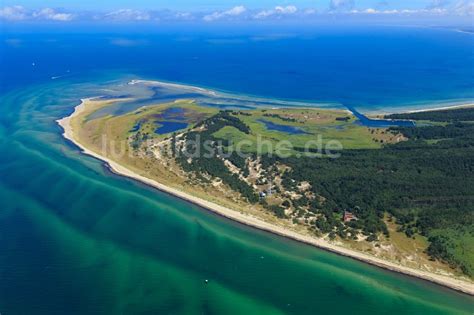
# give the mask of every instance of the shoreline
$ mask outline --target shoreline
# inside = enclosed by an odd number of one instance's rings
[[[256,105],[259,106],[266,106],[271,107],[273,106],[293,108],[297,107],[300,108],[318,108],[332,110],[330,109],[339,110],[345,110],[346,108],[344,105],[336,102],[315,102],[300,100],[294,100],[288,99],[288,100],[273,98],[268,98],[260,96],[243,94],[233,93],[225,91],[216,90],[209,88],[190,85],[186,84],[155,80],[141,80],[135,79],[128,82],[127,84],[131,85],[142,84],[148,86],[157,86],[182,89],[202,93],[208,96],[219,98],[230,98],[247,102],[259,102],[266,103],[266,105]]]
[[[234,94],[230,92],[216,90],[206,87],[202,87],[186,84],[156,80],[142,79],[132,79],[127,84],[132,85],[141,84],[151,86],[158,86],[188,90],[201,93],[213,97],[232,97],[244,101],[271,102],[274,106],[283,107],[288,106],[289,108],[298,107],[316,109],[318,108],[330,110],[348,110],[346,106],[342,103],[331,101],[319,101],[283,99],[276,99],[253,95],[241,94]],[[374,116],[395,114],[404,113],[411,113],[432,111],[474,107],[474,98],[467,100],[455,100],[439,102],[429,101],[390,107],[386,109],[366,109],[362,107],[361,112],[367,116]],[[360,108],[357,105],[356,109]]]
[[[466,104],[461,104],[449,106],[440,107],[436,108],[432,108],[413,110],[407,111],[407,113],[417,113],[434,111],[451,110],[467,108],[471,108],[474,107],[474,103],[464,103]]]
[[[254,228],[309,245],[343,256],[348,257],[381,268],[431,282],[469,295],[474,296],[474,283],[424,271],[404,266],[337,245],[332,244],[324,240],[304,235],[264,221],[256,217],[233,210],[194,196],[174,188],[165,185],[136,173],[116,162],[95,152],[90,150],[84,146],[76,139],[70,123],[73,118],[79,115],[85,108],[87,102],[93,98],[88,99],[82,99],[80,104],[75,107],[72,114],[56,121],[63,129],[63,137],[78,146],[82,153],[93,157],[105,163],[109,170],[114,173],[123,176],[139,181],[147,185],[178,198],[187,201],[213,213],[247,226]]]
[[[472,100],[462,102],[452,102],[440,103],[436,107],[433,103],[431,106],[425,105],[414,106],[400,107],[394,107],[383,110],[364,111],[364,114],[368,116],[381,116],[394,114],[411,113],[429,112],[432,111],[452,110],[466,108],[470,108],[474,107],[474,101]]]

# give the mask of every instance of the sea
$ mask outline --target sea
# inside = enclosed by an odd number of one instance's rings
[[[468,103],[474,101],[474,35],[450,29],[397,26],[272,25],[248,24],[209,26],[188,24],[172,25],[55,25],[15,24],[1,28],[0,48],[0,314],[408,314],[473,314],[474,298],[427,282],[388,271],[235,223],[137,182],[114,174],[100,161],[82,154],[76,146],[64,139],[56,120],[70,114],[81,98],[117,94],[132,80],[143,79],[190,85],[259,102],[298,103],[339,108],[352,107],[363,113],[381,113]]]

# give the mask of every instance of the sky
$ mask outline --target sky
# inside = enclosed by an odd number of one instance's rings
[[[199,21],[205,23],[211,23],[221,21],[241,21],[284,20],[313,20],[325,16],[359,16],[369,19],[376,17],[405,17],[415,20],[419,17],[429,17],[439,19],[450,17],[461,17],[470,21],[474,21],[474,0],[292,0],[175,0],[171,1],[147,0],[73,0],[66,1],[53,0],[1,0],[0,5],[0,21],[19,23],[26,21],[54,21],[64,23],[74,21],[128,21],[143,22],[172,21]]]
[[[145,0],[103,0],[99,1],[95,0],[83,0],[79,1],[69,0],[70,1],[52,0],[41,1],[35,0],[25,0],[21,1],[7,0],[2,0],[3,6],[11,6],[20,5],[24,7],[33,8],[53,7],[88,10],[98,10],[121,9],[127,8],[136,9],[160,9],[187,10],[226,9],[230,7],[240,6],[244,6],[250,9],[258,9],[291,5],[308,8],[325,9],[329,7],[329,1],[323,0],[299,0],[293,1],[283,0],[279,1],[271,0],[244,0],[240,1],[230,0],[181,0],[167,1]],[[425,8],[434,1],[429,0],[394,0],[390,1],[372,0],[359,0],[354,4],[361,8],[373,8],[379,6],[385,2],[393,8],[406,9],[417,9]]]

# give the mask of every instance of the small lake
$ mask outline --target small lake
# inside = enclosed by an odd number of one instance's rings
[[[136,131],[140,130],[142,122],[143,121],[138,121],[129,132],[138,132]]]
[[[165,134],[171,133],[187,128],[189,124],[185,122],[186,118],[185,119],[186,109],[179,107],[170,107],[163,111],[157,116],[160,120],[155,122],[160,125],[155,131],[155,133],[160,135]]]
[[[265,126],[267,130],[277,131],[286,133],[291,134],[310,134],[302,129],[294,126],[285,125],[279,124],[263,119],[259,119],[256,121],[263,123]]]
[[[170,107],[161,112],[157,117],[158,117],[165,120],[176,120],[180,121],[185,120],[186,109],[179,107]]]
[[[184,122],[164,121],[160,121],[156,123],[160,125],[155,131],[155,133],[161,135],[170,133],[187,128],[188,127],[188,123]]]

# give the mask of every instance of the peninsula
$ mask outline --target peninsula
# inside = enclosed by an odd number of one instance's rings
[[[442,214],[432,203],[453,201],[462,208],[470,201],[459,196],[473,196],[472,185],[466,182],[461,184],[465,190],[456,194],[446,187],[457,179],[449,179],[437,189],[429,182],[445,177],[436,162],[423,164],[422,150],[441,150],[439,146],[453,150],[460,160],[472,153],[472,123],[453,118],[448,122],[442,121],[435,115],[422,115],[423,127],[371,127],[360,124],[356,116],[347,111],[312,108],[265,108],[221,110],[215,107],[202,105],[192,99],[178,99],[169,102],[147,105],[122,114],[94,115],[128,98],[99,98],[82,99],[71,115],[58,121],[64,132],[64,137],[76,144],[84,153],[104,161],[113,172],[137,180],[237,222],[384,268],[433,282],[474,296],[473,263],[468,246],[472,246],[472,231],[455,229],[458,224],[455,220],[472,220],[472,212],[469,207],[460,216],[456,207]],[[454,177],[461,171],[453,160],[450,168]],[[386,119],[419,119],[398,114]],[[445,196],[434,196],[428,189],[443,190]],[[455,237],[459,242],[453,245],[449,233],[458,233]],[[414,191],[413,181],[418,181],[420,191]],[[443,228],[430,220],[443,220]],[[454,246],[454,253],[446,246]]]

